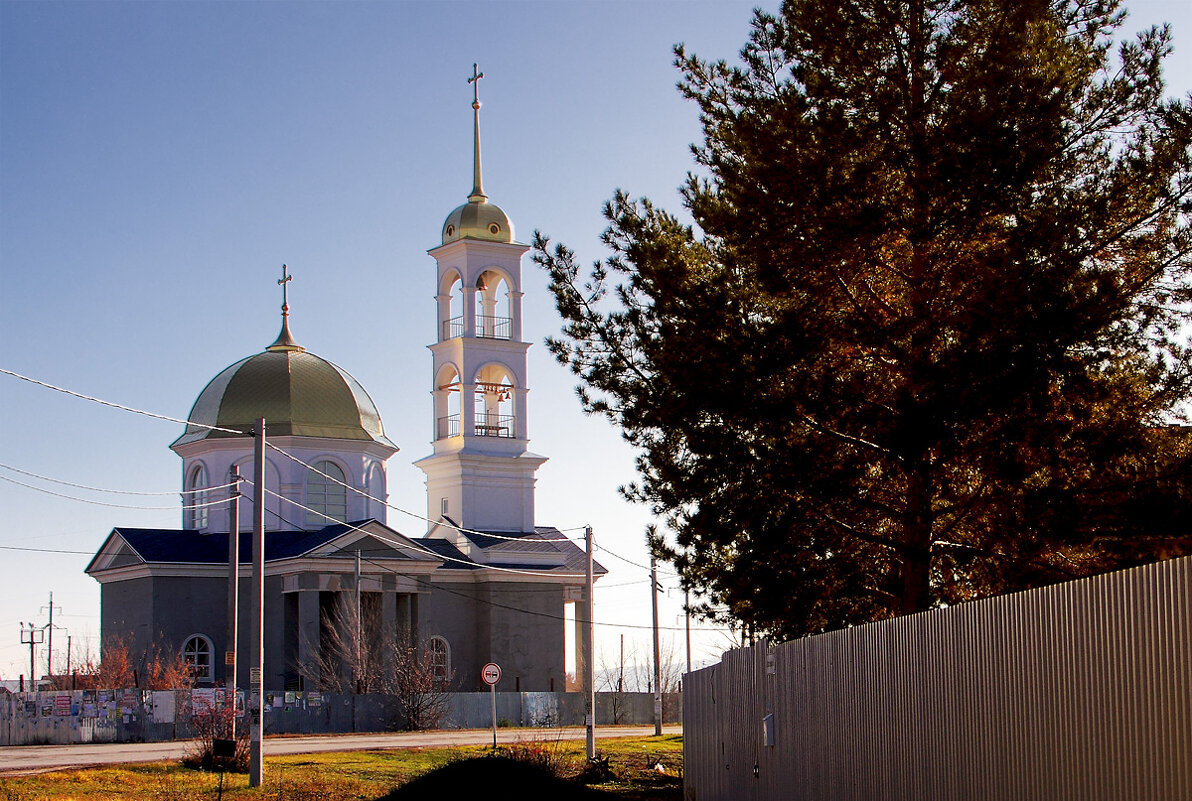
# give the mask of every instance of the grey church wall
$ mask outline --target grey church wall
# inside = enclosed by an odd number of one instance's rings
[[[147,649],[151,641],[153,621],[153,580],[148,577],[104,584],[101,588],[101,631],[106,636],[129,637],[128,647],[134,653],[140,653]],[[109,643],[101,643],[101,650]]]
[[[227,581],[216,578],[180,576],[154,580],[154,637],[159,637],[158,646],[179,650],[190,636],[200,633],[212,642],[212,669],[217,672],[222,666],[222,656],[225,633]]]
[[[565,676],[565,648],[562,587],[542,583],[522,582],[489,582],[478,584],[443,582],[417,595],[417,635],[422,642],[437,634],[448,641],[457,691],[485,690],[478,676],[482,664],[497,661],[504,672],[497,691],[547,692],[563,689]],[[103,632],[131,635],[130,650],[137,656],[153,646],[180,650],[188,638],[199,633],[211,641],[212,676],[205,683],[225,683],[227,581],[219,577],[168,576],[109,582],[101,586]],[[287,597],[310,592],[282,594],[283,578],[269,575],[265,583],[265,686],[298,687],[300,639],[318,640],[318,603],[303,605]],[[251,645],[251,579],[243,577],[239,589],[238,685],[247,685]],[[385,616],[404,619],[408,609],[394,598]]]
[[[107,634],[130,635],[129,648],[135,658],[153,646],[180,650],[190,636],[200,634],[209,639],[212,646],[212,678],[207,683],[224,683],[226,679],[223,655],[227,648],[227,583],[224,578],[171,576],[152,578],[140,578],[103,584],[101,592],[102,630]],[[266,581],[265,652],[267,685],[284,687],[287,667],[284,651],[283,609],[280,577],[268,577]],[[251,579],[241,577],[239,591],[238,684],[247,685],[251,635],[249,621],[251,610]]]
[[[420,599],[420,635],[423,640],[436,634],[446,638],[450,647],[455,688],[461,692],[478,691],[485,688],[479,677],[480,668],[491,660],[502,667],[502,678],[497,687],[498,692],[544,692],[563,689],[565,649],[562,588],[555,586],[526,582],[487,582],[477,585],[447,583],[436,586]]]
[[[453,689],[462,690],[475,689],[479,669],[484,663],[478,661],[478,626],[474,585],[458,583],[443,583],[418,596],[418,638],[424,642],[431,636],[440,636],[446,639],[450,650],[451,668],[454,674]]]
[[[502,678],[497,691],[546,691],[563,688],[565,675],[565,649],[562,588],[546,584],[491,582],[478,587],[478,617],[484,621],[478,628],[487,635],[481,646],[486,650],[483,661],[494,661],[502,668]],[[474,666],[473,676],[477,675],[479,664]]]

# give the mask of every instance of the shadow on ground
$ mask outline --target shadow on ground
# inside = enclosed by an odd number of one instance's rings
[[[384,797],[379,801],[444,801],[451,798],[463,798],[467,794],[490,801],[537,801],[541,799],[557,799],[561,801],[594,801],[614,799],[619,796],[589,788],[577,783],[556,777],[543,769],[527,763],[500,757],[487,757],[454,762],[411,781]]]

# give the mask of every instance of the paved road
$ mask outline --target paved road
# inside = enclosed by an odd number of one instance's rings
[[[33,746],[16,746],[0,749],[0,773],[23,773],[110,764],[174,760],[182,757],[189,745],[188,740],[156,743],[96,744]],[[276,737],[266,737],[264,744],[265,756],[323,752],[490,744],[492,739],[491,730],[445,730],[445,731]],[[583,740],[586,733],[583,727],[569,727],[561,729],[498,729],[498,743],[506,743],[542,739]],[[650,736],[655,729],[651,726],[599,727],[596,738]],[[682,734],[681,725],[664,726],[664,734]]]

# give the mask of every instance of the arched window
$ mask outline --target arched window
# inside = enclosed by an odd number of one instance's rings
[[[347,498],[346,477],[344,471],[335,463],[325,460],[315,463],[314,470],[308,471],[307,486],[307,505],[311,510],[307,515],[308,522],[319,526],[328,525],[336,521],[346,523],[347,513]]]
[[[372,500],[368,500],[368,511],[366,515],[384,521],[386,516],[387,489],[384,470],[380,463],[374,463],[370,466],[367,490],[368,494]]]
[[[431,664],[433,680],[437,683],[447,683],[451,680],[450,649],[447,640],[440,636],[431,636],[428,643],[428,652]]]
[[[183,495],[187,527],[191,529],[201,529],[207,527],[209,507],[205,506],[208,500],[208,493],[205,489],[209,486],[205,465],[197,464],[191,469],[186,484],[186,491]]]
[[[183,657],[190,670],[192,677],[197,681],[209,681],[213,680],[212,671],[212,656],[213,648],[210,640],[202,634],[195,634],[187,639],[183,648]]]

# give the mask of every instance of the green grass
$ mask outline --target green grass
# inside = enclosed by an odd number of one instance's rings
[[[245,774],[225,774],[222,798],[231,801],[303,801],[349,799],[374,801],[407,782],[456,761],[490,754],[490,748],[476,747],[358,751],[271,757],[266,763],[264,788],[249,788]],[[78,799],[143,799],[147,801],[181,801],[185,799],[218,799],[220,776],[164,762],[51,772],[30,776],[0,778],[0,801],[62,801]],[[681,798],[682,737],[676,736],[598,740],[599,755],[607,760],[613,777],[590,785],[619,798],[660,801]],[[564,778],[575,778],[587,768],[582,742],[527,739],[500,752],[546,767]],[[652,764],[661,759],[667,773],[655,772]]]

